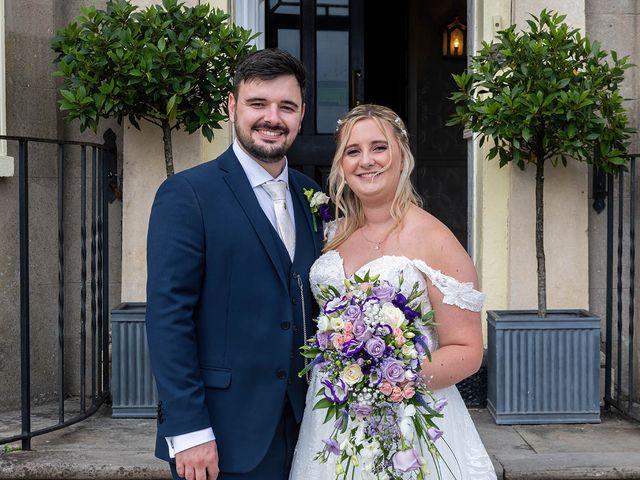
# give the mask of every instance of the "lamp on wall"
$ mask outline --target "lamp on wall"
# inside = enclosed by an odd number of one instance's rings
[[[442,48],[443,56],[449,58],[463,58],[466,54],[466,25],[460,22],[459,18],[455,16],[455,19],[443,29]]]

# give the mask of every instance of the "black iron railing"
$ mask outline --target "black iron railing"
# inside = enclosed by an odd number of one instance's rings
[[[30,449],[32,438],[76,423],[92,415],[109,396],[110,383],[108,349],[109,336],[108,293],[109,278],[108,233],[108,200],[111,193],[108,188],[115,162],[115,134],[108,129],[104,144],[11,136],[0,136],[12,146],[17,143],[18,160],[19,204],[20,296],[21,433],[0,439],[0,444],[21,442],[23,451]],[[52,161],[51,156],[57,156],[57,261],[58,268],[57,289],[57,423],[32,431],[32,406],[30,294],[29,268],[30,264],[29,236],[30,232],[29,161],[30,147],[36,144],[51,145],[44,158],[40,154],[38,161]],[[79,391],[72,393],[79,398],[79,409],[71,417],[65,410],[65,400],[69,395],[66,389],[68,360],[64,354],[70,337],[64,334],[69,322],[65,315],[65,303],[77,302],[79,313],[79,334],[77,338],[79,354],[78,366]],[[65,241],[75,235],[80,235],[80,247],[77,253],[80,260],[80,281],[80,297],[70,301],[65,292],[65,263],[69,254]],[[67,231],[64,220],[67,204],[69,180],[65,178],[65,171],[73,162],[79,162],[80,176],[72,187],[79,189],[79,210],[72,214],[79,217],[80,230],[76,232]]]
[[[607,408],[614,407],[631,417],[640,420],[640,402],[635,380],[637,365],[635,365],[637,348],[635,334],[637,320],[635,312],[636,215],[637,189],[637,175],[636,164],[640,154],[631,155],[627,171],[616,176],[594,178],[594,193],[597,201],[597,193],[606,194],[607,222],[606,310],[605,343],[605,387],[604,400]],[[604,208],[604,204],[599,202],[598,207]]]

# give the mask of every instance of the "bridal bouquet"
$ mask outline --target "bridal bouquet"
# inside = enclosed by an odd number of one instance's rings
[[[432,312],[422,312],[418,300],[423,292],[415,283],[407,298],[390,284],[368,273],[362,278],[357,276],[345,281],[346,293],[340,293],[334,286],[320,286],[321,313],[317,319],[317,332],[301,349],[305,358],[314,359],[299,375],[316,366],[322,387],[317,393],[318,400],[313,409],[326,410],[325,423],[333,420],[333,431],[314,460],[325,463],[331,454],[336,456],[336,478],[347,478],[356,467],[373,478],[405,479],[409,478],[424,479],[428,474],[424,455],[431,455],[440,478],[439,453],[436,443],[443,433],[433,421],[441,416],[446,400],[437,401],[430,392],[420,371],[422,361],[429,356],[427,327],[434,325]],[[401,273],[398,284],[404,283]]]

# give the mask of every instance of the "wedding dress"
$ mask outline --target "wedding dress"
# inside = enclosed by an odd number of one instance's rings
[[[436,443],[443,457],[440,461],[441,478],[451,480],[495,480],[496,475],[490,459],[483,445],[465,405],[456,387],[451,386],[434,392],[436,398],[446,398],[448,404],[443,411],[444,418],[437,419],[438,428],[445,433]],[[482,307],[484,295],[473,289],[471,284],[462,283],[431,268],[425,262],[404,257],[387,255],[378,258],[361,267],[356,273],[363,276],[369,270],[372,276],[379,274],[382,280],[386,280],[398,290],[401,271],[404,279],[400,291],[407,297],[416,281],[424,292],[420,300],[425,312],[431,309],[426,287],[428,280],[444,294],[443,303],[477,311]],[[320,463],[314,460],[315,455],[324,445],[322,441],[330,436],[334,422],[323,423],[325,411],[312,409],[317,400],[316,394],[320,388],[319,375],[312,374],[306,401],[306,408],[294,457],[290,480],[329,480],[335,478],[335,455],[331,455],[328,463]],[[329,251],[322,255],[313,265],[310,272],[310,281],[315,298],[320,294],[318,285],[331,285],[344,290],[345,273],[342,256],[336,251]],[[429,348],[433,351],[438,347],[436,331],[432,330]],[[428,455],[427,462],[432,478],[437,478],[433,461]],[[366,480],[372,477],[365,472],[356,471],[355,479]],[[446,322],[446,319],[440,318],[436,322]]]

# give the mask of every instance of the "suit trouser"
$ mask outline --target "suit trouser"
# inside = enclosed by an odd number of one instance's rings
[[[287,480],[289,476],[294,452],[298,436],[300,426],[296,421],[288,398],[287,396],[283,411],[272,442],[264,458],[258,466],[250,472],[241,474],[225,473],[220,473],[217,480]],[[170,463],[171,470],[174,480],[179,480],[174,463]]]

